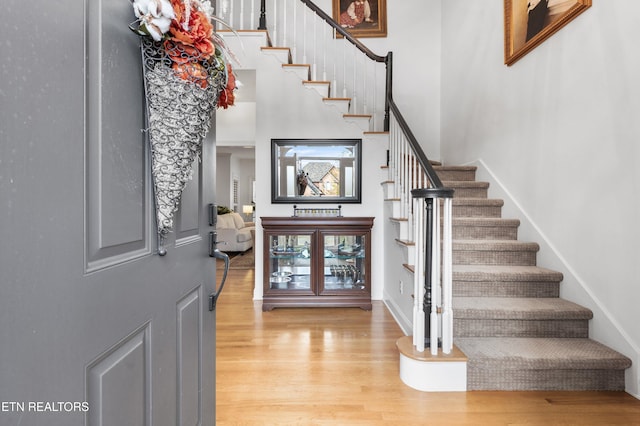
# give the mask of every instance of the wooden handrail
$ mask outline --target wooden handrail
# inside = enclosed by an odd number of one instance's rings
[[[372,60],[379,63],[384,63],[386,68],[386,82],[385,97],[384,120],[384,130],[388,132],[390,123],[389,112],[389,105],[387,100],[390,98],[392,91],[392,52],[388,52],[386,56],[381,56],[374,53],[361,42],[350,34],[344,29],[330,16],[316,5],[310,0],[299,0],[303,3],[333,28],[337,33],[341,34],[344,38],[355,46],[359,50]]]
[[[380,56],[374,53],[361,42],[346,31],[331,17],[310,0],[299,0],[305,4],[332,27],[347,40],[354,45],[369,58],[380,63],[386,62],[386,56]]]
[[[408,141],[426,175],[434,188],[442,189],[445,187],[436,173],[427,157],[412,131],[395,103],[390,96],[387,101],[395,117],[398,124]]]

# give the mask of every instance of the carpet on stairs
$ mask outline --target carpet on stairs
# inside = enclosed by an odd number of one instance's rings
[[[590,310],[559,297],[559,289],[563,277],[562,273],[537,266],[538,243],[519,241],[517,235],[520,220],[502,218],[503,200],[489,199],[489,183],[475,182],[475,167],[438,166],[434,168],[446,186],[454,189],[453,210],[453,275],[454,343],[468,356],[467,389],[475,390],[625,390],[625,370],[631,366],[631,360],[618,352],[589,338],[588,325],[593,316]]]

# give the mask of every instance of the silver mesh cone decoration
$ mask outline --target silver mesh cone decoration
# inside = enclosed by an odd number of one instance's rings
[[[226,107],[233,104],[233,91],[235,83],[230,66],[225,60],[223,54],[229,55],[222,39],[215,34],[211,20],[221,21],[213,15],[209,1],[193,0],[132,0],[135,15],[139,19],[129,27],[140,36],[147,111],[147,133],[150,146],[158,238],[158,254],[165,255],[164,240],[173,229],[174,215],[178,211],[183,190],[192,177],[194,161],[200,158],[203,141],[209,130],[213,114],[217,106]]]
[[[224,64],[215,57],[209,62],[194,69],[194,73],[186,72],[188,79],[180,77],[165,54],[161,44],[147,39],[142,39],[145,87],[148,115],[148,133],[151,150],[152,172],[154,187],[158,234],[163,239],[173,228],[174,213],[178,210],[182,192],[186,184],[192,177],[192,163],[200,157],[202,143],[209,129],[221,90],[226,86],[226,73]],[[194,76],[195,71],[202,73],[208,77],[201,78]],[[192,67],[193,62],[187,62],[185,67]]]

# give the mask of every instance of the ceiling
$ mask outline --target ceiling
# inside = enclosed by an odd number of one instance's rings
[[[248,146],[244,147],[240,146],[234,146],[216,145],[216,155],[223,154],[230,154],[237,158],[246,159],[255,159],[255,146]]]

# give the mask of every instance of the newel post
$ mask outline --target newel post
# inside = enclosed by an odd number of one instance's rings
[[[425,243],[424,262],[425,268],[424,285],[425,289],[423,302],[424,308],[424,329],[425,333],[424,338],[425,347],[431,347],[433,341],[438,347],[438,336],[431,336],[431,321],[433,290],[432,269],[434,265],[433,258],[433,239],[430,234],[433,229],[433,198],[425,198],[426,215],[425,220],[425,228],[428,234]]]

